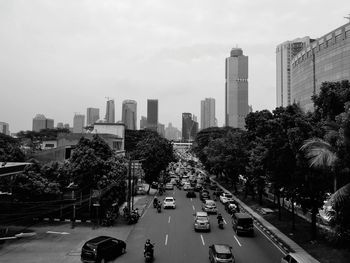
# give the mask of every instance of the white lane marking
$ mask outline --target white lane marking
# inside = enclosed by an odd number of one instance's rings
[[[45,233],[52,234],[57,234],[66,235],[71,233],[65,232],[60,232],[52,231],[48,231]]]
[[[142,219],[146,213],[147,213],[148,209],[142,214],[141,219]]]
[[[173,195],[175,195],[175,191],[173,191]]]
[[[147,209],[150,208],[150,207],[153,202],[149,202],[151,203],[149,204]],[[153,199],[154,201],[154,198]]]
[[[195,209],[194,205],[193,204],[192,207],[194,211]]]
[[[165,243],[165,247],[167,245],[168,239],[168,234],[166,234]]]
[[[191,203],[193,201],[192,197],[191,199]]]
[[[171,220],[171,216],[169,216],[168,222],[169,224]]]
[[[205,246],[204,238],[203,237],[201,233],[201,238],[203,246]]]
[[[242,246],[240,242],[239,241],[235,235],[234,237],[240,247]]]
[[[268,240],[277,248],[280,250],[280,251],[284,256],[287,255],[282,249],[269,238],[265,233],[256,226],[254,227],[261,232],[267,239]]]
[[[226,225],[227,223],[224,218],[223,221]]]

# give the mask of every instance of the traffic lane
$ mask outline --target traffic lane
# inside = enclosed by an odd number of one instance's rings
[[[269,240],[255,227],[254,230],[255,232],[254,237],[243,235],[237,236],[232,227],[231,217],[225,210],[223,205],[218,201],[217,204],[219,210],[223,216],[226,223],[228,223],[223,226],[225,227],[224,231],[217,228],[213,232],[221,231],[221,233],[213,236],[215,237],[220,236],[220,239],[215,241],[224,240],[233,244],[233,250],[238,262],[242,262],[242,260],[245,262],[265,262],[276,263],[280,261],[284,254]],[[214,222],[217,224],[217,221]]]
[[[199,263],[208,261],[208,247],[204,242],[206,233],[195,232],[193,225],[195,212],[200,210],[196,204],[197,198],[187,198],[185,190],[177,191],[176,201],[177,199],[179,205],[172,218],[172,224],[169,225],[169,242],[167,247],[164,252],[167,255],[166,262],[175,263],[179,262],[184,263],[190,262]]]

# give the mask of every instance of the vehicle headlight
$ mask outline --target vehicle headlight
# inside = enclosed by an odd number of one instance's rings
[[[237,229],[243,229],[243,227],[241,226],[237,226]]]

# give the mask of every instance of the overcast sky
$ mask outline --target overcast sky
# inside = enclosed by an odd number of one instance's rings
[[[72,124],[74,112],[86,114],[86,107],[99,107],[101,118],[105,115],[105,97],[114,98],[116,105],[116,120],[121,120],[121,104],[124,99],[135,99],[138,104],[138,126],[141,115],[146,115],[148,98],[159,99],[159,121],[167,125],[171,121],[176,127],[181,128],[181,112],[192,112],[200,118],[200,101],[206,97],[216,98],[216,116],[221,127],[224,121],[225,61],[232,47],[240,47],[249,58],[249,102],[254,110],[273,109],[276,103],[275,86],[275,46],[282,42],[307,35],[316,38],[348,22],[343,17],[350,12],[350,0],[141,0],[44,0],[40,1],[26,0],[0,0],[0,121],[9,122],[11,133],[32,128],[32,119],[38,112],[57,121]]]

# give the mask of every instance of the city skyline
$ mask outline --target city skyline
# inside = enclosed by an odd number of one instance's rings
[[[1,68],[0,85],[2,92],[0,107],[0,120],[10,124],[11,132],[31,129],[31,119],[38,112],[71,125],[74,112],[83,112],[90,106],[105,110],[105,96],[115,97],[116,116],[121,116],[120,106],[124,99],[130,98],[138,102],[138,116],[146,115],[146,98],[155,96],[164,105],[168,105],[159,113],[159,122],[164,123],[172,122],[176,127],[181,127],[181,113],[185,110],[200,116],[198,105],[200,97],[212,97],[216,99],[218,126],[224,124],[224,94],[222,90],[224,86],[224,60],[228,50],[237,45],[243,48],[250,58],[250,84],[249,103],[257,110],[266,109],[273,110],[276,104],[275,50],[277,45],[287,40],[307,35],[314,39],[346,23],[344,17],[348,11],[343,8],[347,2],[343,1],[325,2],[317,8],[317,12],[309,12],[315,5],[314,1],[307,2],[299,0],[297,4],[266,0],[252,4],[245,1],[224,2],[220,4],[204,0],[200,6],[188,1],[144,3],[136,5],[131,2],[110,2],[106,5],[90,2],[63,3],[55,1],[20,2],[14,1],[3,1],[0,10],[0,44]],[[18,111],[9,111],[15,99],[22,109]],[[52,101],[64,102],[64,107],[59,106]],[[266,22],[257,25],[258,19]],[[319,17],[328,17],[332,19],[316,19]],[[139,49],[139,42],[143,42],[143,46]],[[57,7],[62,11],[58,16]],[[181,108],[176,107],[181,100]],[[60,20],[63,15],[66,21]]]

